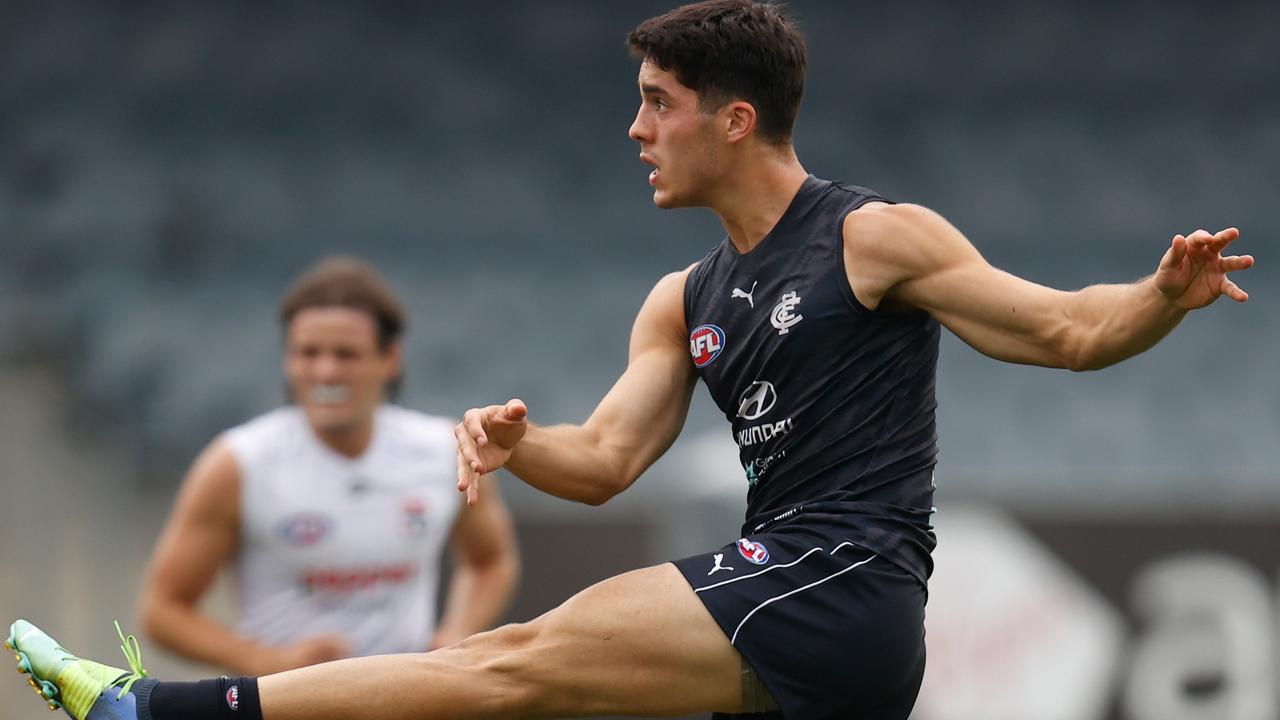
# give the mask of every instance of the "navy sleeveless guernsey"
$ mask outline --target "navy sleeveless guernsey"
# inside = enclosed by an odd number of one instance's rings
[[[940,327],[928,313],[871,311],[856,299],[847,281],[843,251],[843,220],[868,201],[886,201],[871,190],[808,177],[773,230],[750,253],[738,253],[727,237],[689,272],[683,294],[692,359],[709,392],[732,426],[748,490],[743,536],[815,514],[839,521],[849,539],[892,562],[924,583],[933,569],[930,554],[936,543],[930,523],[936,451],[935,383]]]

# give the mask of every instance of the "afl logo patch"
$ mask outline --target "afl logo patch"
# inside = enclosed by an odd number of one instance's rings
[[[753,542],[746,538],[742,538],[737,541],[737,548],[742,557],[753,564],[760,565],[767,563],[769,559],[769,554],[763,543]]]
[[[225,697],[226,702],[229,708],[234,711],[237,711],[239,706],[238,697],[238,685],[232,685],[228,690]]]
[[[723,349],[725,342],[725,332],[716,325],[705,324],[697,327],[690,334],[690,350],[695,366],[700,368],[706,366],[716,359]]]
[[[314,545],[322,540],[328,533],[332,523],[327,517],[316,513],[300,513],[288,517],[281,521],[277,527],[278,534],[287,544],[299,547],[305,547]]]

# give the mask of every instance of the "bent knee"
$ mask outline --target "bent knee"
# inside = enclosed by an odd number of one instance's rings
[[[464,672],[469,681],[485,687],[489,702],[500,716],[533,714],[546,705],[551,694],[544,677],[539,677],[546,669],[540,642],[544,626],[539,620],[505,625],[493,630],[476,634],[458,643],[436,651],[449,665]]]
[[[470,650],[515,650],[529,645],[536,639],[539,632],[538,620],[529,622],[507,624],[488,631],[478,633],[448,647],[445,649]]]

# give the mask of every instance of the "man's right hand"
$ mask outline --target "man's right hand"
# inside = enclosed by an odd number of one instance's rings
[[[527,408],[522,400],[512,399],[504,405],[496,405],[468,410],[455,428],[457,443],[458,490],[467,494],[467,505],[474,505],[478,498],[478,487],[480,477],[501,467],[507,462],[516,445],[523,437],[527,429]]]
[[[351,652],[348,643],[343,637],[336,635],[323,635],[304,639],[292,645],[274,648],[260,660],[259,667],[254,674],[261,676],[309,666],[341,659],[349,657]]]

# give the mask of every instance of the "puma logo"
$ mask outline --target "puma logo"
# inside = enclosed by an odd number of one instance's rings
[[[750,291],[744,291],[736,287],[732,289],[731,299],[747,299],[750,307],[754,309],[753,294],[758,281],[754,281],[751,287]]]
[[[714,566],[707,574],[709,576],[720,570],[732,571],[735,569],[731,566],[723,566],[722,563],[724,557],[724,553],[717,553],[713,556]]]

